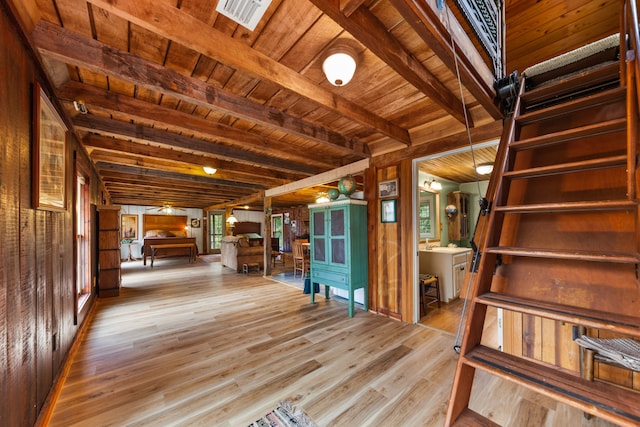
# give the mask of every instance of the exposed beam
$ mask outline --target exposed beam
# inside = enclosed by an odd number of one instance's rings
[[[221,187],[226,186],[236,188],[259,190],[264,187],[257,184],[246,183],[192,175],[171,172],[123,165],[119,165],[99,163],[98,166],[101,171],[111,170],[109,171],[125,174],[135,174],[140,177],[161,178],[177,181],[186,181],[192,184]]]
[[[243,130],[221,123],[209,120],[111,91],[73,81],[69,82],[55,92],[60,99],[71,101],[82,99],[89,110],[99,109],[109,113],[117,112],[126,114],[132,117],[146,120],[158,125],[167,125],[187,130],[191,133],[198,133],[204,137],[221,139],[234,145],[250,146],[272,155],[276,151],[281,151],[289,155],[295,155],[300,150],[300,146]],[[356,140],[351,140],[352,143],[350,147],[326,141],[320,144],[344,155],[354,155],[361,158],[366,157],[364,145]],[[335,163],[330,165],[333,156],[326,155],[324,161],[316,161],[316,167],[336,167]],[[315,159],[309,159],[307,153],[303,153],[305,160],[313,163]]]
[[[265,195],[265,191],[260,191],[248,196],[240,198],[223,203],[212,205],[202,209],[207,210],[213,210],[226,208],[234,206],[238,206],[249,205],[258,201],[262,204]]]
[[[468,145],[468,133],[465,131],[452,135],[417,146],[410,147],[404,150],[399,150],[372,158],[370,163],[374,166],[380,168],[395,164],[403,160],[418,158],[463,147]],[[503,129],[503,125],[502,121],[497,121],[471,129],[470,132],[471,138],[474,143],[487,141],[491,139],[496,139],[501,137]]]
[[[209,166],[218,169],[218,174],[222,174],[232,179],[248,182],[262,181],[271,185],[279,185],[286,181],[301,179],[302,175],[281,172],[275,170],[240,164],[236,162],[222,160],[197,154],[188,153],[161,147],[92,134],[88,134],[82,140],[84,146],[92,150],[90,156],[94,158],[95,149],[117,153],[117,158],[113,159],[111,163],[117,163],[123,156],[130,155],[136,158],[145,158],[175,162],[202,167]]]
[[[237,117],[257,122],[270,128],[281,130],[324,144],[332,144],[351,149],[357,152],[367,150],[356,140],[352,139],[318,125],[287,114],[275,108],[262,105],[243,97],[228,93],[196,78],[186,76],[168,68],[50,23],[40,21],[31,35],[41,54],[63,62],[86,68],[100,74],[112,76],[137,85],[190,102],[208,109],[220,110]]]
[[[270,197],[274,197],[285,194],[304,189],[311,186],[324,184],[328,182],[335,181],[346,175],[360,173],[369,167],[370,162],[368,158],[330,171],[329,171],[294,182],[270,189],[265,191],[265,196]]]
[[[412,0],[390,0],[403,17],[429,47],[455,75],[459,70],[461,81],[470,92],[495,120],[502,118],[502,113],[494,101],[495,92],[492,86],[493,82],[493,74],[464,32],[451,11],[447,7],[443,13],[448,14],[446,21],[452,28],[447,29],[441,20],[445,19],[436,15],[433,9],[434,1],[427,2],[423,0],[419,2]]]
[[[252,48],[242,41],[229,37],[206,23],[166,3],[149,0],[124,1],[120,0],[89,0],[90,3],[146,29],[156,33],[236,69],[241,70],[260,79],[267,80],[308,99],[316,104],[368,127],[375,129],[383,134],[400,142],[410,145],[410,137],[407,130],[368,111],[357,104],[335,94],[293,70]]]
[[[296,163],[243,150],[185,136],[175,134],[143,126],[95,116],[81,115],[75,117],[72,123],[77,130],[89,131],[122,138],[128,138],[138,141],[150,142],[162,144],[168,147],[178,148],[183,150],[196,151],[242,163],[261,166],[288,172],[294,171],[306,175],[312,175],[319,172],[316,168],[300,163]]]
[[[360,7],[355,10],[347,17],[340,10],[340,6],[334,2],[323,0],[311,0],[316,6],[362,43],[377,56],[415,87],[429,97],[448,113],[463,124],[465,123],[465,107],[457,97],[450,91],[428,70],[391,35],[383,24],[371,13],[367,7]],[[469,125],[473,127],[472,120]]]

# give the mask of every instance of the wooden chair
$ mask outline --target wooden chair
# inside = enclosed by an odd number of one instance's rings
[[[425,274],[419,274],[420,292],[420,298],[422,311],[422,315],[426,315],[428,306],[435,303],[441,308],[441,300],[439,278],[437,275]]]
[[[296,276],[299,270],[301,274],[302,279],[307,271],[308,273],[310,266],[310,261],[308,253],[306,253],[302,244],[303,242],[299,240],[295,240],[292,245],[293,252],[294,270],[294,279]]]

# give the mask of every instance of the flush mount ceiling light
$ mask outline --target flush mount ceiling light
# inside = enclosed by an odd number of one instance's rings
[[[326,51],[324,58],[322,68],[325,75],[330,83],[335,86],[344,86],[351,80],[355,72],[357,65],[357,52],[350,44],[345,41],[339,41]]]
[[[217,171],[217,169],[212,167],[204,166],[203,169],[206,174],[212,175],[216,173]]]
[[[483,163],[476,166],[476,172],[480,175],[485,175],[490,174],[493,170],[493,163]]]

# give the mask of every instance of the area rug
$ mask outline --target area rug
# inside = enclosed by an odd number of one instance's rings
[[[261,418],[250,424],[248,427],[318,427],[303,411],[297,409],[288,401],[281,401],[277,407]]]

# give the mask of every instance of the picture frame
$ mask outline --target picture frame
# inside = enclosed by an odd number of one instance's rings
[[[121,240],[137,240],[138,236],[138,215],[134,214],[121,214]]]
[[[33,172],[32,198],[35,209],[58,211],[67,211],[67,172],[68,130],[64,122],[56,110],[39,83],[34,83],[33,137],[33,160],[32,164]]]
[[[380,204],[380,208],[381,222],[384,223],[393,223],[397,222],[396,213],[396,203],[397,199],[388,199],[386,200],[381,200]]]
[[[379,198],[396,197],[398,196],[398,179],[393,179],[391,180],[381,181],[379,184]]]
[[[191,228],[200,228],[201,224],[200,219],[198,218],[191,218],[190,222]]]

